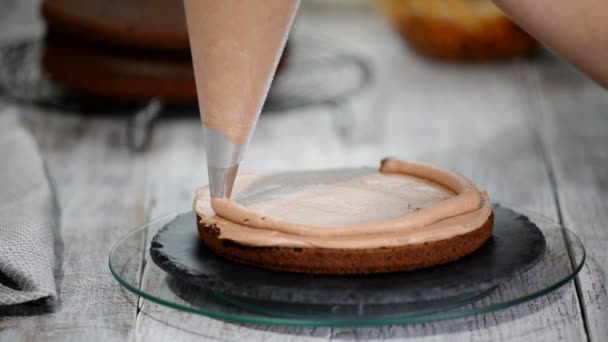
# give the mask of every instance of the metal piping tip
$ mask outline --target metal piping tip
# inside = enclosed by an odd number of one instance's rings
[[[226,168],[208,167],[209,185],[211,197],[216,198],[230,198],[239,165],[238,164],[231,167]]]

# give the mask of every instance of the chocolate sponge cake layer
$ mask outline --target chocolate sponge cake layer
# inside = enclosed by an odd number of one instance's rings
[[[44,46],[42,62],[45,71],[54,79],[61,82],[64,86],[83,93],[114,100],[143,100],[155,97],[176,101],[196,101],[195,81],[190,58],[167,58],[163,56],[155,56],[151,54],[145,57],[95,48],[88,45],[75,45],[62,37],[48,36]]]
[[[111,47],[123,47],[129,49],[140,49],[156,51],[171,51],[188,53],[189,49],[188,35],[182,1],[174,0],[116,0],[112,1],[92,0],[45,0],[42,4],[42,14],[47,24],[52,30],[82,41],[95,43],[102,46]]]
[[[145,101],[151,98],[159,98],[171,102],[197,103],[197,96],[187,29],[182,0],[115,0],[111,1],[45,0],[40,7],[47,28],[43,48],[42,66],[46,74],[69,90],[110,101]],[[277,75],[285,63],[286,54],[285,50],[277,69]]]
[[[301,248],[283,247],[250,247],[219,238],[220,231],[216,226],[203,224],[198,216],[198,230],[200,239],[215,252],[224,257],[237,262],[263,268],[285,271],[316,274],[368,274],[415,270],[442,264],[459,259],[479,248],[491,235],[493,226],[493,213],[482,226],[467,233],[440,240],[388,248],[358,249]]]

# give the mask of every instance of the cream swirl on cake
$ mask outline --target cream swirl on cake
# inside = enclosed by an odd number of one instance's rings
[[[490,218],[492,211],[491,203],[486,193],[482,193],[472,182],[462,176],[430,165],[387,159],[382,162],[380,170],[367,168],[293,172],[263,175],[241,175],[235,185],[233,199],[210,199],[207,187],[197,189],[194,207],[202,225],[219,230],[219,239],[232,241],[241,245],[255,247],[285,247],[339,249],[361,249],[388,248],[437,241],[468,233],[483,226]]]

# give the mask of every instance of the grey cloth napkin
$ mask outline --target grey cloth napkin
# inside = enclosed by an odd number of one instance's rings
[[[0,306],[28,303],[35,301],[55,302],[57,293],[54,274],[56,263],[55,240],[59,222],[59,215],[52,187],[47,176],[43,162],[35,141],[29,132],[23,128],[14,109],[0,109]]]

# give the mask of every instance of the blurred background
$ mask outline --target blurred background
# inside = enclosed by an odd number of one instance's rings
[[[375,165],[387,155],[442,164],[484,182],[485,164],[495,163],[502,168],[514,167],[537,157],[542,137],[538,125],[547,119],[546,104],[580,86],[599,91],[592,83],[543,48],[487,0],[379,0],[373,1],[303,0],[250,149],[242,169],[269,170]],[[100,152],[109,160],[162,164],[164,180],[189,190],[206,182],[205,159],[182,1],[168,0],[79,1],[73,0],[0,0],[0,101],[18,108],[46,152],[61,155],[75,164],[83,162],[75,148]]]

